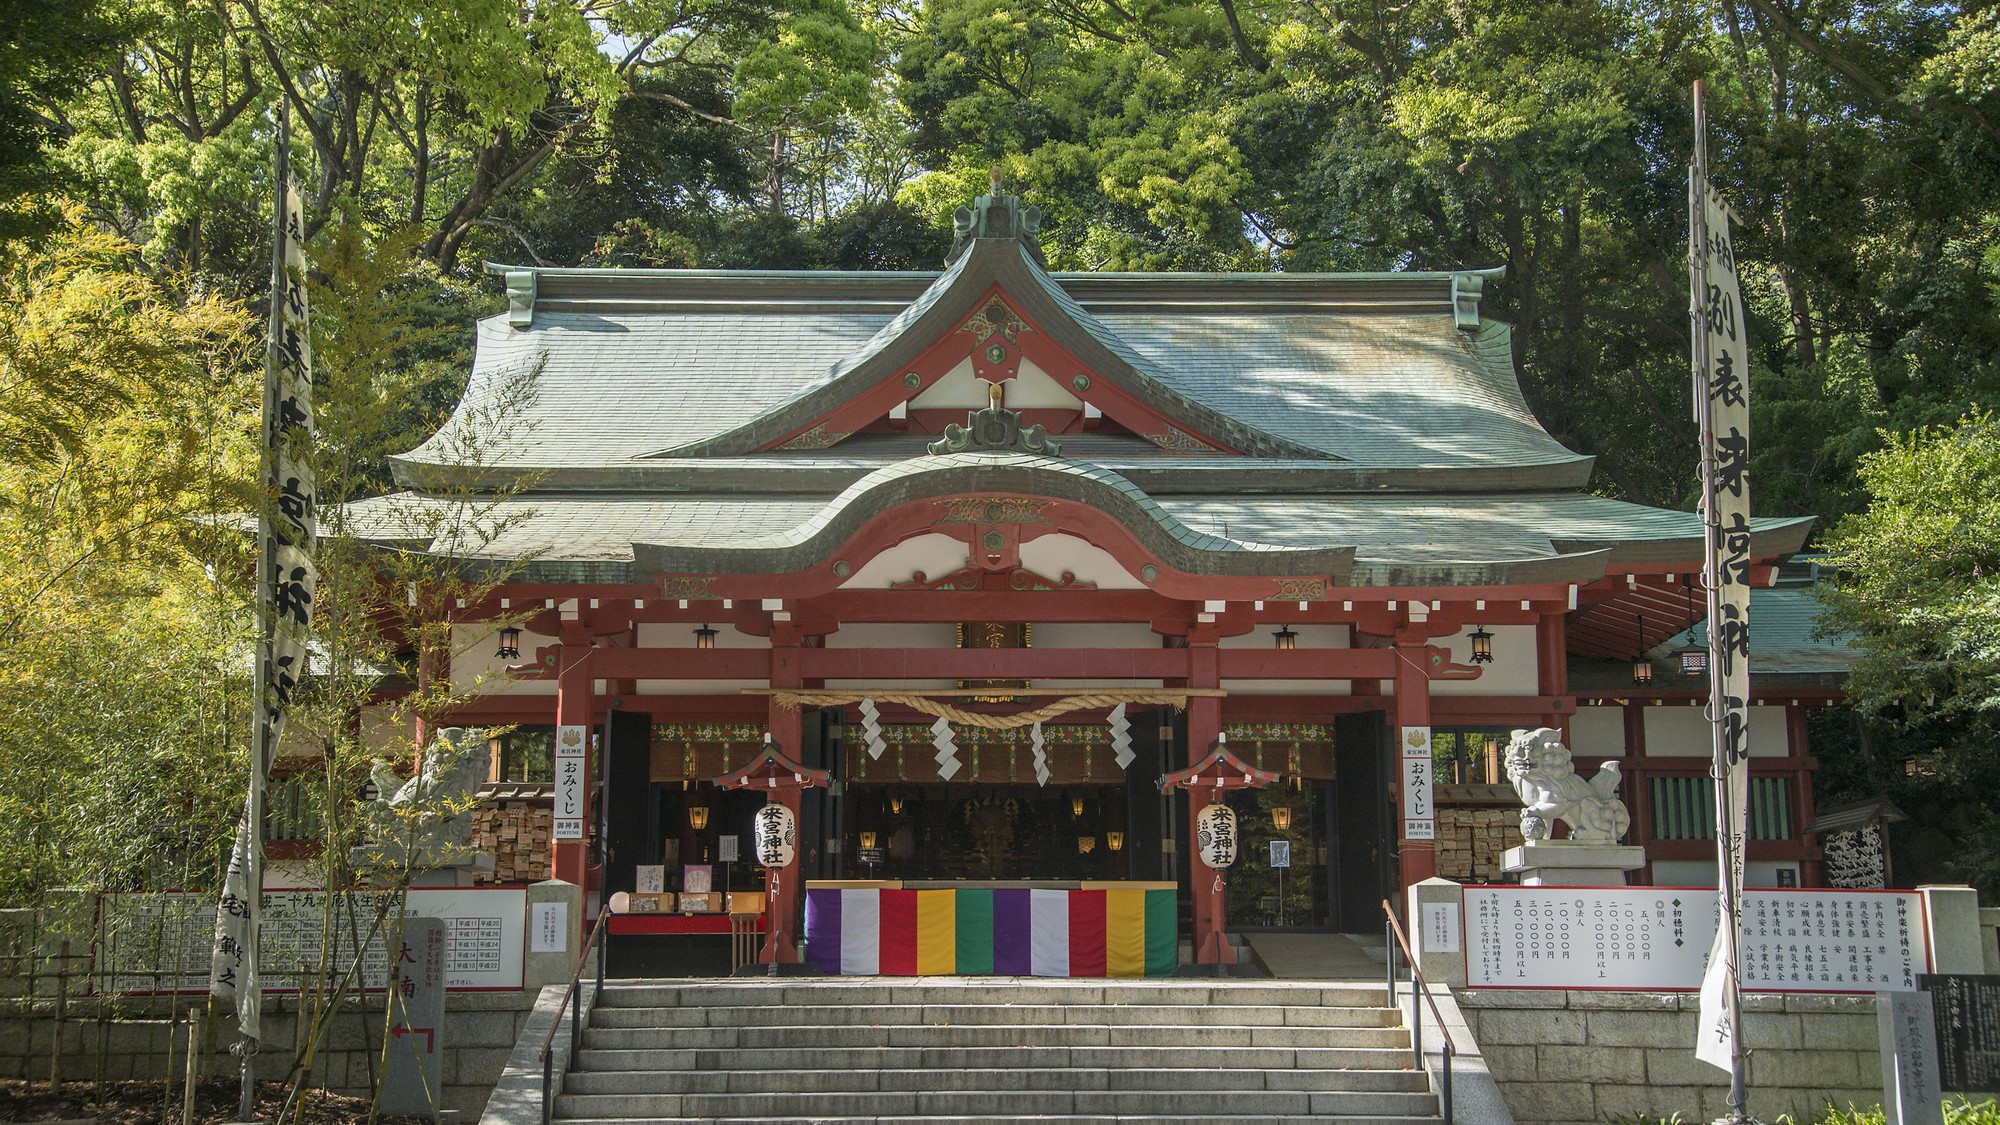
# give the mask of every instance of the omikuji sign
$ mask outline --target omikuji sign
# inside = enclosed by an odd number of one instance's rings
[[[1699,989],[1720,919],[1719,892],[1713,889],[1469,886],[1464,889],[1468,986],[1485,987],[1691,991]],[[1916,988],[1917,976],[1928,971],[1920,896],[1902,891],[1747,891],[1743,901],[1743,985],[1749,991],[1865,993]]]

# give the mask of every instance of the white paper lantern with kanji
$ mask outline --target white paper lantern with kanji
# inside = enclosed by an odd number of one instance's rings
[[[795,856],[797,837],[796,817],[787,806],[774,802],[767,804],[758,810],[753,821],[753,837],[756,860],[760,865],[771,868],[780,868],[790,866]]]
[[[1233,810],[1221,803],[1211,803],[1200,810],[1196,820],[1196,839],[1197,853],[1205,865],[1218,870],[1231,866],[1237,858],[1238,844],[1237,817]]]

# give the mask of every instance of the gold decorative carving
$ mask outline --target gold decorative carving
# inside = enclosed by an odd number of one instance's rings
[[[1326,596],[1326,583],[1325,579],[1282,578],[1278,580],[1276,590],[1269,600],[1280,601],[1315,601],[1324,600]]]
[[[958,330],[973,333],[976,341],[982,343],[997,333],[1005,340],[1015,341],[1022,332],[1031,330],[1025,321],[1001,299],[994,297],[962,323]]]
[[[934,501],[945,512],[934,524],[969,523],[987,525],[1022,524],[1049,524],[1053,522],[1043,514],[1057,502],[1049,500],[1009,497],[997,498],[957,497]]]
[[[1065,571],[1060,578],[1051,578],[1016,566],[1006,571],[991,574],[974,569],[966,568],[934,580],[921,571],[915,572],[910,580],[892,584],[891,589],[904,590],[970,591],[1005,588],[1017,592],[1034,592],[1068,590],[1096,590],[1095,582],[1078,580],[1073,572]]]
[[[670,577],[661,579],[661,591],[664,598],[680,600],[713,600],[717,597],[710,590],[713,577]]]

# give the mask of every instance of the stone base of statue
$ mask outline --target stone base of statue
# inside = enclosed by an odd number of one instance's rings
[[[415,887],[471,887],[481,879],[491,881],[497,868],[497,858],[492,852],[470,852],[462,845],[441,845],[419,844],[414,861],[406,865],[399,856],[385,856],[379,848],[355,848],[350,853],[350,864],[365,877],[377,877],[391,882],[395,874],[410,871],[409,885]]]
[[[1508,874],[1517,875],[1522,886],[1622,886],[1628,884],[1627,872],[1641,868],[1645,862],[1644,848],[1638,846],[1584,843],[1568,840],[1536,840],[1506,850],[1503,855],[1503,868]]]

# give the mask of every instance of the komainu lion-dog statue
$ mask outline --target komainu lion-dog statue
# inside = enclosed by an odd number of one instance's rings
[[[1526,841],[1547,841],[1557,820],[1570,824],[1570,840],[1579,844],[1616,845],[1631,824],[1625,804],[1615,796],[1621,776],[1617,762],[1605,762],[1595,776],[1587,780],[1576,774],[1570,750],[1562,744],[1560,732],[1550,728],[1515,731],[1504,756],[1507,776],[1525,806],[1521,816],[1521,830]]]

